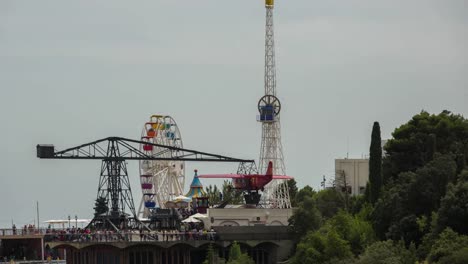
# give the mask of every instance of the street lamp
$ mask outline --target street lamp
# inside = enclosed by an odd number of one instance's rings
[[[78,228],[77,223],[77,219],[78,219],[76,214],[75,216],[75,228]]]
[[[71,218],[69,214],[68,216],[69,228],[70,230],[70,222]]]

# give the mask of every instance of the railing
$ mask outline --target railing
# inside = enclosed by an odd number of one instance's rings
[[[41,235],[46,234],[48,230],[52,230],[51,229],[43,228],[17,228],[15,229],[12,228],[8,229],[0,229],[0,237],[5,236],[12,236],[17,235],[21,236],[30,235]],[[57,230],[66,230],[64,229],[54,229]]]
[[[98,232],[91,233],[68,233],[46,234],[43,239],[48,242],[60,242],[83,243],[97,243],[104,242],[102,243],[117,242],[162,242],[185,241],[194,241],[198,240],[213,241],[218,239],[216,232],[211,232],[201,233],[198,231],[178,232],[180,231],[166,232],[159,232],[155,231],[138,233],[138,231],[125,231],[118,232],[108,231]]]
[[[64,260],[60,260],[42,261],[41,260],[35,261],[24,261],[14,260],[11,262],[12,261],[4,262],[0,261],[0,264],[13,264],[11,263],[18,264],[41,264],[45,263],[52,264],[66,264],[66,261]]]
[[[199,240],[210,241],[220,240],[224,241],[243,240],[291,240],[291,235],[286,226],[248,226],[226,227],[222,227],[217,227],[215,231],[199,231],[201,230],[181,231],[176,230],[164,231],[129,230],[121,231],[93,231],[82,229],[40,229],[26,230],[0,229],[0,239],[4,236],[37,236],[43,238],[45,242],[89,243],[97,243],[101,242],[105,243],[114,242],[162,242],[185,241],[195,241]]]
[[[136,230],[124,231],[100,231],[90,232],[89,230],[81,229],[39,229],[0,229],[0,238],[7,236],[11,237],[34,236],[43,237],[45,242],[74,242],[78,243],[101,242],[113,242],[130,241],[135,242],[162,241],[166,242],[175,241],[214,240],[216,240],[218,236],[215,231],[182,231],[172,230],[167,232],[165,231],[140,231]]]

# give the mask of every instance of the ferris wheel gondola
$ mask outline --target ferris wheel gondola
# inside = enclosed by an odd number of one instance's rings
[[[157,208],[165,208],[165,204],[183,193],[183,189],[185,182],[185,165],[183,161],[171,160],[144,160],[140,162],[140,180],[143,197],[140,205],[139,214],[140,217],[147,217],[152,209]],[[144,123],[141,136],[141,141],[145,142],[174,147],[183,148],[181,135],[178,126],[172,117],[163,115],[151,115],[149,122]],[[141,144],[140,150],[146,154],[152,156],[164,157],[171,158],[171,153],[162,148],[149,144]]]

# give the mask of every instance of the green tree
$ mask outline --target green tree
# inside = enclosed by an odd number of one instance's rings
[[[308,185],[305,186],[305,187],[298,191],[294,198],[296,205],[296,206],[303,202],[306,197],[313,198],[316,193],[313,189],[313,188]]]
[[[333,263],[338,261],[352,258],[352,254],[350,248],[349,243],[340,237],[340,235],[333,229],[324,228],[317,231],[308,233],[298,244],[296,248],[296,252],[291,261],[294,264],[311,263],[315,263],[319,264],[324,263]]]
[[[215,205],[220,203],[221,201],[221,193],[216,185],[214,185],[214,186],[210,184],[210,185],[205,187],[206,192],[209,200],[209,204],[211,205]]]
[[[107,203],[107,201],[105,197],[99,197],[95,200],[95,204],[94,211],[95,209],[94,215],[95,217],[103,214],[107,213],[109,209]]]
[[[297,206],[297,203],[295,199],[298,192],[297,181],[296,183],[295,179],[287,180],[288,192],[290,199],[292,208]]]
[[[334,188],[328,188],[330,189],[325,189],[318,192],[314,197],[315,198],[317,207],[321,214],[324,219],[332,218],[340,209],[347,209],[346,200],[345,194],[341,192]]]
[[[243,203],[243,199],[242,192],[235,189],[231,182],[227,180],[225,180],[222,187],[223,201],[227,201],[231,204],[241,204]]]
[[[312,231],[316,230],[320,227],[322,222],[322,218],[320,213],[317,208],[315,202],[313,198],[305,195],[303,202],[300,203],[298,208],[293,212],[293,214],[289,220],[289,226],[296,240],[299,241],[301,237],[307,233],[308,231]]]
[[[354,216],[344,211],[339,211],[336,215],[327,222],[328,228],[335,230],[340,237],[349,243],[351,250],[354,255],[358,255],[363,252],[365,248],[374,242],[376,238],[370,222],[366,221],[365,219],[358,215]]]
[[[342,210],[341,210],[324,224],[321,228],[315,231],[312,229],[308,230],[307,235],[302,238],[297,245],[295,254],[292,263],[351,263],[353,256],[362,253],[367,246],[372,244],[375,240],[375,236],[372,227],[371,223],[365,220],[359,215],[354,216]]]
[[[447,227],[451,228],[455,231],[461,234],[468,235],[468,171],[463,171],[456,185],[450,184],[448,186],[446,195],[442,198],[440,207],[438,213],[437,232],[443,230]]]
[[[443,155],[437,154],[432,161],[414,172],[406,172],[399,175],[398,179],[390,181],[386,186],[386,190],[381,194],[381,198],[376,204],[372,216],[375,230],[380,239],[391,238],[397,240],[403,238],[407,246],[413,241],[418,245],[421,241],[422,237],[427,230],[419,231],[418,219],[425,215],[430,220],[433,212],[438,210],[441,198],[445,196],[446,187],[449,181],[455,178],[456,172],[456,165],[451,155]]]
[[[383,174],[386,181],[397,178],[400,173],[410,171],[414,171],[430,162],[434,157],[435,153],[444,154],[454,154],[453,159],[457,161],[457,172],[461,171],[461,167],[468,162],[468,120],[460,115],[453,114],[449,111],[445,110],[438,115],[430,114],[424,111],[412,117],[410,121],[402,125],[392,133],[393,138],[389,140],[385,146],[386,156],[383,160]]]
[[[385,241],[380,241],[373,244],[368,247],[362,255],[360,255],[357,264],[413,264],[417,261],[414,253],[406,249],[402,243],[396,243],[390,240]]]
[[[355,196],[351,196],[349,200],[348,211],[352,214],[357,214],[365,207],[373,208],[372,207],[369,203],[368,203],[366,198],[365,195],[353,195]]]
[[[454,253],[458,251],[457,255],[459,254],[458,258],[463,256],[465,251],[458,252],[459,251],[463,249],[468,248],[468,236],[464,236],[459,234],[455,232],[452,229],[448,228],[441,233],[439,237],[432,246],[428,259],[431,263],[433,262],[437,262],[441,260],[450,258]]]
[[[450,255],[442,257],[438,262],[438,264],[464,264],[468,263],[468,247],[465,247],[455,251]]]
[[[207,250],[207,255],[203,263],[204,264],[215,264],[216,262],[215,257],[215,253],[212,244],[210,243]]]
[[[230,248],[229,255],[229,261],[225,264],[255,264],[255,262],[246,254],[241,252],[241,251],[240,247],[238,243],[234,241]]]
[[[380,126],[378,122],[374,122],[372,131],[370,148],[369,165],[369,174],[370,196],[370,202],[374,205],[379,197],[383,182],[382,175],[382,158],[381,137]]]

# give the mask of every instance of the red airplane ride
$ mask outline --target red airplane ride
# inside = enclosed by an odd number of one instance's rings
[[[231,178],[234,188],[240,190],[247,192],[244,196],[247,204],[258,204],[260,197],[259,190],[263,191],[265,186],[274,179],[283,180],[288,180],[293,179],[293,177],[284,175],[273,175],[273,165],[271,161],[270,161],[265,175],[257,174],[224,174],[202,175],[197,176],[200,178]]]

